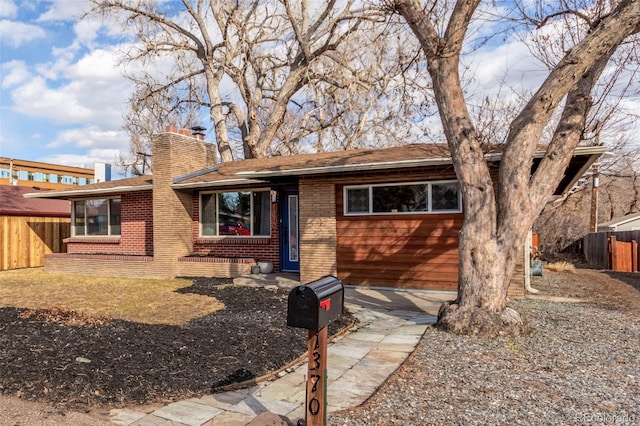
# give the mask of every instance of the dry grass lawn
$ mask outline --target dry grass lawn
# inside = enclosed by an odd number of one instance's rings
[[[556,262],[548,263],[544,265],[544,269],[551,271],[558,272],[562,272],[575,273],[576,271],[575,266],[571,263],[564,261],[559,261],[561,262]]]
[[[88,316],[113,318],[149,324],[181,325],[192,319],[206,315],[224,307],[221,303],[210,297],[193,294],[182,294],[175,291],[179,289],[191,286],[191,281],[184,279],[138,279],[84,275],[53,274],[44,272],[43,267],[0,272],[0,307],[10,307],[34,309],[49,309],[54,307],[66,310],[72,310]]]

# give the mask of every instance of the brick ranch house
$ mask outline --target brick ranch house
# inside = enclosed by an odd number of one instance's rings
[[[211,276],[232,277],[250,273],[255,262],[272,262],[276,271],[300,272],[300,282],[308,282],[327,274],[337,275],[345,284],[443,290],[457,290],[458,258],[458,234],[463,222],[462,201],[448,149],[445,144],[416,144],[383,149],[367,149],[217,163],[216,146],[191,135],[188,131],[170,126],[153,140],[153,176],[143,176],[88,185],[77,189],[27,195],[72,200],[72,234],[67,240],[67,254],[49,254],[45,260],[45,270],[55,272],[141,277]],[[601,148],[585,147],[577,149],[557,194],[571,187],[602,152]],[[510,290],[513,296],[524,295],[524,267],[519,267]],[[528,264],[528,252],[523,249],[521,265]],[[501,155],[493,154],[496,165]]]

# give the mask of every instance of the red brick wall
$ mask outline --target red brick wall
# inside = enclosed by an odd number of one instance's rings
[[[113,236],[73,237],[67,240],[67,254],[95,254],[144,255],[149,256],[153,255],[153,227],[152,190],[135,192],[121,193],[121,237]]]
[[[200,211],[199,200],[199,194],[195,193],[193,197],[193,203],[194,207],[193,216],[194,218],[193,223],[194,255],[222,257],[249,257],[261,262],[268,261],[274,263],[274,271],[279,271],[279,236],[278,203],[271,203],[271,233],[270,238],[264,237],[199,237],[199,215]]]
[[[104,276],[138,277],[143,278],[153,277],[155,271],[153,266],[152,257],[144,256],[117,256],[53,254],[45,255],[45,271],[54,273],[85,274]]]

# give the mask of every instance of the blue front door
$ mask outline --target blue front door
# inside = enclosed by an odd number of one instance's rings
[[[299,265],[299,215],[298,194],[297,190],[286,190],[282,192],[280,210],[282,213],[281,218],[282,222],[280,239],[281,267],[281,271],[292,272],[298,272],[300,268]]]

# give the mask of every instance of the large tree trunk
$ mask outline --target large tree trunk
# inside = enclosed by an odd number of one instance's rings
[[[613,12],[594,22],[588,35],[566,54],[512,124],[502,157],[496,194],[478,135],[468,112],[458,73],[460,51],[472,17],[480,0],[457,0],[451,14],[444,35],[440,35],[433,24],[430,9],[423,9],[419,0],[392,0],[390,6],[404,17],[419,41],[427,59],[437,105],[462,193],[465,218],[459,241],[459,284],[457,300],[442,305],[437,323],[443,328],[458,333],[483,336],[518,335],[527,331],[526,324],[515,310],[508,306],[507,291],[527,232],[560,180],[582,133],[590,104],[589,94],[613,51],[629,36],[640,31],[640,0],[622,0]],[[531,177],[531,164],[543,128],[562,99],[567,94],[567,105],[547,152],[539,166],[540,172]]]
[[[429,71],[434,83],[434,90],[445,132],[448,136],[448,143],[462,192],[465,218],[459,237],[459,260],[458,297],[455,301],[444,304],[439,312],[438,325],[442,328],[459,334],[493,336],[500,334],[521,335],[528,329],[517,312],[507,306],[507,291],[516,260],[514,254],[518,252],[518,243],[524,239],[515,230],[505,235],[498,235],[497,195],[494,190],[494,185],[477,132],[470,119],[459,82],[457,57],[448,55],[429,62]],[[523,217],[531,212],[522,212]]]
[[[516,311],[507,307],[507,291],[515,260],[510,249],[517,246],[516,241],[499,239],[497,233],[498,220],[496,195],[494,185],[479,137],[468,112],[459,77],[459,53],[469,21],[479,1],[475,0],[458,4],[444,39],[440,37],[421,11],[417,1],[397,1],[396,5],[420,41],[428,60],[428,70],[433,82],[434,94],[463,197],[464,222],[459,238],[458,298],[454,301],[446,303],[440,308],[438,324],[441,328],[460,334],[491,336],[502,334],[519,335],[526,331],[526,326]]]
[[[226,119],[223,109],[223,102],[219,90],[219,86],[221,78],[220,72],[213,69],[213,65],[205,62],[204,67],[207,85],[207,91],[210,101],[210,116],[214,126],[216,137],[218,151],[223,162],[229,162],[234,161],[233,151],[232,151],[227,130]]]

